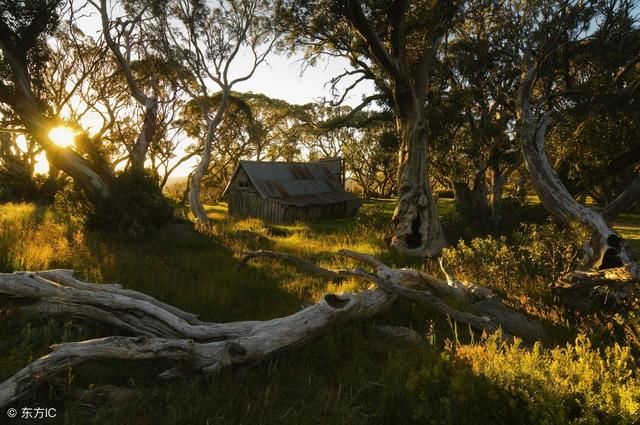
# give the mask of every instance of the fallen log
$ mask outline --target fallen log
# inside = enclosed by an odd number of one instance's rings
[[[206,323],[198,321],[195,316],[163,303],[150,296],[134,291],[121,289],[113,285],[103,285],[79,281],[71,276],[68,270],[52,270],[41,272],[21,272],[0,275],[0,296],[4,296],[11,300],[20,301],[18,309],[28,314],[73,317],[105,324],[131,335],[153,337],[192,339],[203,342],[227,339],[244,333],[252,326],[252,322],[239,322],[231,324]]]
[[[257,251],[249,254],[241,261],[241,265],[255,258],[265,258],[287,262],[309,272],[336,280],[352,278],[368,281],[378,287],[354,293],[327,294],[318,303],[288,316],[265,321],[248,321],[225,323],[201,322],[196,316],[161,302],[150,296],[115,285],[88,283],[74,278],[71,270],[0,274],[0,297],[8,301],[1,309],[17,309],[29,314],[73,317],[106,324],[122,335],[99,339],[52,346],[53,352],[37,360],[0,385],[0,409],[32,392],[36,386],[73,367],[92,361],[108,359],[140,360],[161,358],[173,361],[176,366],[160,374],[162,378],[194,374],[209,374],[227,367],[257,363],[277,352],[296,346],[336,325],[361,318],[374,316],[389,306],[399,296],[419,302],[479,331],[493,332],[501,328],[505,336],[538,337],[542,328],[530,319],[505,307],[489,289],[449,279],[444,281],[417,270],[390,268],[372,256],[344,249],[339,254],[373,267],[376,271],[368,272],[357,268],[349,270],[329,270],[290,255],[268,251]],[[470,311],[460,311],[446,303],[448,298],[469,303]]]
[[[175,361],[177,366],[160,374],[164,378],[201,373],[211,373],[236,365],[257,363],[275,353],[300,344],[337,324],[377,314],[395,300],[395,296],[379,289],[342,294],[327,294],[316,304],[289,316],[266,321],[239,322],[224,324],[203,324],[198,326],[211,329],[202,333],[208,335],[218,335],[218,341],[200,342],[180,337],[161,338],[148,336],[134,337],[117,336],[93,340],[52,346],[53,352],[35,361],[4,382],[0,384],[0,408],[6,407],[33,391],[38,385],[67,370],[88,362],[107,359],[140,360],[162,358]],[[78,300],[77,294],[69,294],[69,289],[47,280],[34,273],[22,274],[0,274],[0,293],[7,295],[13,293],[23,298],[27,294],[32,297],[55,299],[64,304],[63,300]],[[92,288],[83,297],[96,305],[94,311],[98,316],[83,317],[103,322],[100,316],[102,308],[107,308],[102,299],[103,294]],[[149,326],[141,331],[134,326],[129,328],[138,334],[147,333]],[[158,334],[164,327],[153,330]],[[25,286],[25,290],[19,290],[21,284]],[[87,297],[91,293],[93,298]],[[71,311],[70,307],[64,311]]]
[[[631,262],[621,267],[598,270],[573,271],[561,277],[554,285],[554,291],[566,306],[579,313],[589,313],[598,312],[604,309],[622,312],[635,309],[639,293],[638,286],[640,282],[640,262]]]
[[[447,280],[442,280],[421,271],[403,268],[399,269],[391,268],[370,255],[348,250],[341,250],[337,253],[375,268],[375,273],[371,274],[358,269],[350,270],[328,270],[294,256],[272,251],[263,250],[246,253],[240,264],[246,264],[250,259],[263,258],[288,262],[303,270],[315,272],[320,269],[322,275],[338,280],[352,277],[368,280],[386,291],[428,306],[458,322],[466,324],[478,331],[493,333],[500,329],[507,338],[515,336],[526,339],[533,340],[541,338],[544,332],[541,325],[527,316],[504,305],[498,296],[489,289],[473,283],[463,282],[454,279],[444,263],[440,263]],[[466,305],[468,311],[460,311],[452,307],[445,301],[449,298]]]

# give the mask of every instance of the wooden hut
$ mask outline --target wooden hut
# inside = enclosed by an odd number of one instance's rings
[[[356,215],[361,204],[360,198],[345,190],[343,184],[342,160],[339,158],[314,162],[274,162],[240,161],[235,170],[223,194],[227,198],[229,215],[236,217],[258,217],[270,222],[283,223],[301,220],[309,220],[348,217]]]

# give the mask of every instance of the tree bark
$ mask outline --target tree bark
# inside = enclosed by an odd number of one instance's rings
[[[398,190],[398,203],[393,215],[394,233],[391,245],[402,253],[421,256],[436,256],[446,244],[444,233],[438,214],[436,203],[431,190],[428,179],[427,137],[427,127],[426,118],[421,118],[397,119],[396,123],[402,144],[399,161]]]
[[[630,311],[637,310],[637,296],[634,287],[640,283],[640,262],[631,262],[622,267],[591,271],[574,271],[564,276],[555,283],[553,289],[566,306],[574,311],[584,314],[600,313],[604,308],[608,311],[625,315]]]
[[[508,177],[494,170],[491,177],[491,187],[490,208],[492,212],[495,212],[498,203],[502,198],[505,185]]]
[[[319,267],[291,255],[270,251],[259,251],[246,254],[242,263],[254,258],[269,258],[288,262],[303,270],[338,280],[354,277],[370,281],[390,293],[418,302],[461,323],[467,324],[479,332],[494,332],[501,328],[505,337],[517,336],[531,340],[539,339],[545,332],[540,324],[521,313],[515,311],[504,305],[494,292],[489,289],[473,283],[457,281],[441,259],[441,267],[447,278],[446,282],[424,272],[411,269],[392,269],[370,255],[348,250],[340,250],[339,254],[375,268],[375,273],[368,273],[359,269],[349,270],[326,270],[318,271]],[[457,306],[463,304],[468,311],[457,311]],[[455,302],[456,308],[448,305]]]
[[[546,209],[566,226],[570,226],[573,222],[578,221],[589,227],[593,234],[591,241],[585,246],[583,263],[586,267],[601,269],[620,267],[634,260],[631,248],[626,243],[609,225],[601,214],[577,202],[571,195],[553,171],[545,151],[545,134],[550,121],[550,114],[546,113],[539,119],[535,119],[530,103],[532,86],[535,79],[535,67],[531,66],[523,77],[518,104],[522,127],[521,146],[526,165],[533,185],[542,203]]]
[[[216,130],[222,119],[229,101],[230,91],[230,87],[226,87],[222,91],[216,113],[213,119],[208,119],[207,128],[201,159],[193,173],[189,193],[189,202],[190,208],[196,219],[196,225],[205,229],[210,227],[210,222],[201,199],[201,186],[203,178],[207,171],[210,164],[214,139]],[[209,99],[204,99],[201,104],[202,113],[206,118],[208,108],[207,103]]]
[[[428,179],[428,122],[424,111],[430,80],[430,69],[437,50],[444,36],[446,25],[437,28],[429,41],[425,39],[417,52],[417,61],[410,63],[408,53],[406,17],[410,7],[410,2],[400,2],[388,11],[389,28],[385,28],[389,35],[389,43],[383,43],[379,34],[367,17],[359,0],[349,0],[344,2],[344,15],[357,32],[369,50],[370,57],[387,76],[393,100],[396,128],[401,144],[399,155],[398,182],[398,201],[393,217],[394,230],[391,246],[403,253],[421,256],[436,256],[446,244],[446,241]],[[456,7],[446,7],[448,2],[440,1],[435,8],[445,22],[451,17],[447,15],[451,12],[455,13]]]
[[[144,172],[146,158],[148,150],[157,130],[157,124],[158,102],[156,98],[146,98],[144,105],[145,111],[144,116],[143,127],[137,138],[131,153],[131,168],[133,172],[138,175],[142,175]]]
[[[359,292],[355,294],[327,294],[316,304],[289,316],[266,321],[239,322],[226,324],[201,324],[192,328],[219,335],[214,339],[197,340],[183,335],[169,337],[148,336],[147,329],[137,329],[137,325],[124,328],[116,327],[130,334],[147,336],[125,337],[112,337],[53,346],[54,352],[37,360],[0,385],[0,407],[4,407],[29,394],[38,385],[58,374],[78,365],[94,360],[115,359],[137,360],[163,358],[175,361],[178,367],[166,371],[162,374],[163,378],[196,373],[211,373],[236,365],[256,363],[275,353],[297,345],[322,333],[330,327],[343,322],[377,314],[389,305],[396,297],[379,289]],[[36,274],[0,274],[0,292],[24,300],[25,292],[19,292],[20,286],[26,284],[32,287],[44,290],[45,294],[34,292],[28,295],[62,303],[74,300],[66,293],[59,293],[61,287],[70,288],[49,281]],[[102,320],[103,309],[109,309],[110,302],[100,288],[89,288],[76,291],[75,297],[82,295],[84,305],[95,304],[96,310],[89,316],[80,315],[85,319]],[[153,303],[121,295],[122,301],[131,308],[140,308],[147,313],[154,313],[152,305],[156,307],[155,312],[175,320],[176,316]],[[114,306],[116,311],[128,311],[124,305]],[[153,333],[160,336],[166,329],[158,328]],[[92,287],[102,286],[82,282]],[[67,315],[74,316],[68,308]],[[47,309],[41,313],[50,314]],[[144,315],[139,312],[141,321]]]

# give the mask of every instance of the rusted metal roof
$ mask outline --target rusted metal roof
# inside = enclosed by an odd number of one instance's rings
[[[255,188],[263,199],[271,199],[277,202],[300,207],[324,205],[358,199],[356,195],[345,191],[338,176],[340,171],[339,160],[333,161],[306,162],[274,162],[240,161],[223,195],[225,196],[238,172],[242,168]]]

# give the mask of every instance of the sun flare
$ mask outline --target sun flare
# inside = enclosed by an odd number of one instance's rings
[[[51,141],[55,144],[61,147],[69,147],[75,145],[75,140],[76,132],[72,129],[68,127],[60,126],[61,127],[56,127],[51,130],[48,135]]]

